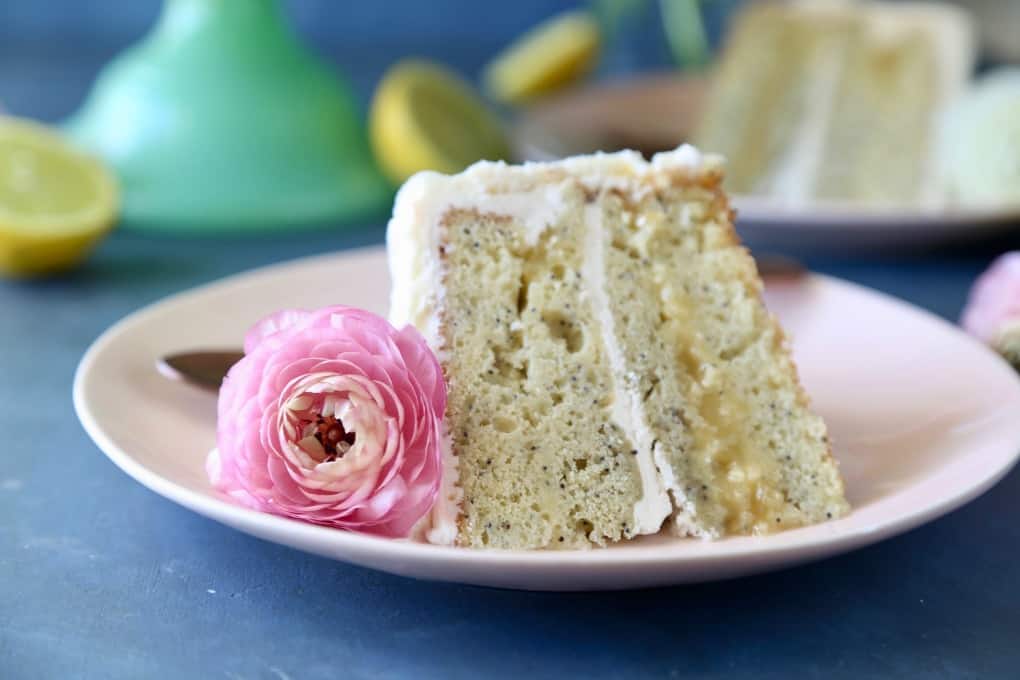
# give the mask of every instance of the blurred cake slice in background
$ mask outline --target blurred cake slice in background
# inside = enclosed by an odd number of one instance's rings
[[[973,68],[974,44],[971,20],[965,11],[944,4],[816,1],[752,3],[735,19],[714,78],[714,87],[693,140],[700,146],[728,157],[728,189],[735,194],[771,197],[793,207],[816,200],[864,202],[873,205],[937,206],[943,201],[936,142],[940,115],[962,89]]]

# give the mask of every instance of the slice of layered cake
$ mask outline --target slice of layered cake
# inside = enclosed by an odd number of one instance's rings
[[[698,145],[718,151],[728,158],[728,189],[737,194],[770,197],[793,207],[816,199],[884,204],[939,205],[944,194],[937,160],[939,121],[948,104],[961,92],[974,65],[973,26],[964,10],[944,4],[795,0],[749,3],[734,22],[713,79],[712,92],[693,139]]]
[[[823,421],[809,410],[780,329],[763,305],[755,264],[734,233],[719,160],[685,147],[645,162],[636,152],[580,157],[555,163],[518,166],[482,162],[455,177],[423,172],[408,181],[398,195],[387,238],[392,280],[391,321],[416,325],[437,353],[448,384],[447,445],[443,493],[421,531],[433,542],[492,548],[572,548],[603,544],[661,531],[703,537],[772,532],[841,516],[848,508]]]

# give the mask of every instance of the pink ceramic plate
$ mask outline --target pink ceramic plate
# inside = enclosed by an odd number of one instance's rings
[[[769,288],[768,302],[790,331],[801,375],[818,411],[829,423],[854,511],[840,520],[765,537],[746,537],[707,542],[661,536],[603,550],[532,552],[475,551],[369,537],[309,525],[240,508],[224,501],[209,487],[202,463],[215,438],[215,397],[167,380],[155,371],[154,358],[179,350],[237,346],[250,323],[276,308],[346,303],[385,313],[388,290],[385,256],[380,248],[297,261],[241,275],[173,297],[129,316],[102,335],[82,358],[75,381],[74,402],[81,421],[98,446],[124,471],[156,492],[199,513],[253,535],[324,556],[413,577],[504,587],[550,590],[614,589],[704,581],[767,571],[849,551],[908,530],[952,510],[984,492],[1012,467],[1020,450],[1020,382],[1003,361],[952,326],[907,304],[838,280],[817,276]]]

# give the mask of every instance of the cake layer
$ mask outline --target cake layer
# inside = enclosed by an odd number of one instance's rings
[[[391,320],[417,324],[439,354],[449,388],[447,420],[451,477],[431,520],[430,539],[477,547],[530,548],[598,545],[658,531],[666,524],[677,533],[709,537],[733,533],[762,533],[842,515],[847,508],[821,420],[809,412],[778,327],[764,308],[753,262],[733,234],[729,207],[719,187],[721,167],[717,158],[703,159],[689,146],[647,162],[630,152],[516,167],[482,163],[453,178],[424,173],[402,188],[388,237],[394,283]]]

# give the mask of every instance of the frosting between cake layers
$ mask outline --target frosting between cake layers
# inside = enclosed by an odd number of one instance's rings
[[[613,375],[613,394],[611,420],[620,427],[636,448],[636,456],[642,487],[642,497],[634,506],[634,527],[637,534],[658,533],[663,521],[672,511],[672,506],[653,458],[654,436],[647,423],[647,419],[636,384],[629,386],[625,360],[615,334],[615,321],[610,307],[605,285],[604,238],[600,207],[590,204],[585,208],[584,217],[586,230],[582,270],[581,274],[588,300],[602,331],[602,337]]]

